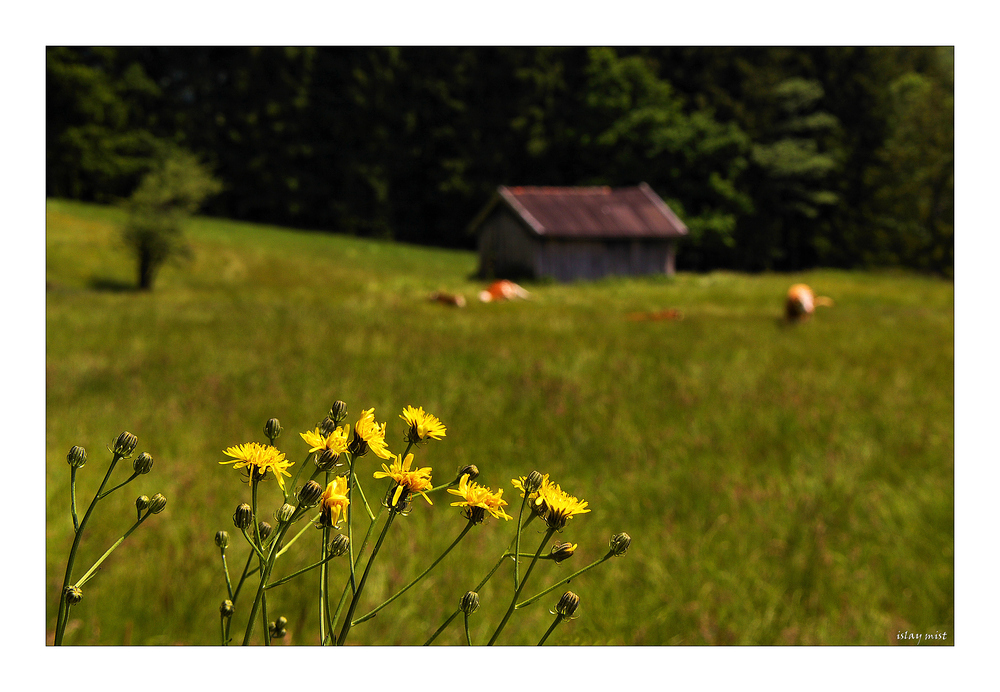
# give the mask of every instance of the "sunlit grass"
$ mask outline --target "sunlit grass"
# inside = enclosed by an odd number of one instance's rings
[[[219,604],[226,594],[212,535],[232,528],[231,515],[248,491],[219,461],[226,446],[262,438],[263,421],[277,416],[286,430],[277,445],[299,462],[307,450],[296,433],[315,426],[335,399],[347,401],[353,415],[374,405],[392,448],[404,431],[398,416],[405,405],[423,406],[448,425],[448,437],[424,449],[420,464],[434,466],[436,482],[448,479],[465,463],[480,466],[483,483],[517,498],[509,480],[537,468],[594,509],[572,521],[561,539],[580,544],[572,561],[537,572],[540,587],[604,554],[611,534],[626,530],[634,540],[628,554],[584,575],[571,587],[581,595],[580,618],[557,629],[550,644],[892,644],[897,630],[953,631],[953,285],[910,275],[823,271],[792,275],[683,274],[674,279],[611,279],[592,283],[528,285],[531,301],[481,305],[473,254],[198,218],[189,232],[195,254],[187,265],[166,267],[152,293],[134,293],[134,267],[116,241],[115,210],[50,200],[47,235],[47,630],[54,628],[56,596],[71,535],[66,451],[75,443],[87,447],[91,459],[79,481],[82,496],[97,487],[105,446],[127,428],[155,458],[154,470],[108,504],[87,530],[94,559],[126,526],[135,494],[164,493],[168,508],[108,561],[74,612],[66,643],[216,644]],[[509,527],[493,521],[476,529],[428,579],[350,635],[353,643],[421,644],[490,568],[510,537]],[[442,501],[399,520],[366,589],[374,606],[425,568],[465,526],[458,512]],[[277,589],[270,612],[287,617],[290,643],[315,643],[314,585],[307,578]],[[789,328],[779,320],[785,289],[799,280],[837,301],[810,323]],[[547,628],[558,595],[515,614],[502,644],[534,644]],[[483,593],[473,636],[484,643],[506,605],[509,583],[499,575]],[[466,294],[470,306],[462,310],[427,302],[426,293],[439,289]],[[633,322],[628,313],[682,309],[682,321]],[[462,643],[459,626],[438,641]]]

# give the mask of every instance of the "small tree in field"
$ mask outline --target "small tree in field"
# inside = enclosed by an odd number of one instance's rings
[[[205,199],[221,190],[221,184],[192,153],[177,148],[168,154],[144,177],[135,191],[124,204],[128,218],[121,237],[136,259],[138,271],[138,285],[141,290],[150,290],[159,269],[168,260],[186,256],[191,252],[182,235],[184,222],[201,206]]]

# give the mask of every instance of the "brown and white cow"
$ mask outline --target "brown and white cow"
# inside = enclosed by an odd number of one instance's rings
[[[833,300],[824,296],[816,296],[810,287],[805,284],[795,284],[789,288],[786,299],[785,308],[786,319],[791,322],[803,321],[809,319],[813,314],[817,306],[833,306]]]

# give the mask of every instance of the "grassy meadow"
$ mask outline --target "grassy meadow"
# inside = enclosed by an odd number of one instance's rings
[[[232,523],[233,510],[250,495],[236,470],[220,465],[225,447],[263,439],[263,422],[277,416],[285,429],[276,445],[298,464],[308,450],[297,433],[313,428],[337,398],[348,403],[351,418],[373,406],[393,452],[402,452],[403,406],[421,406],[448,425],[447,438],[421,447],[416,459],[442,483],[467,463],[480,467],[480,483],[503,490],[515,513],[519,497],[509,480],[538,469],[593,509],[572,519],[558,539],[580,545],[570,561],[539,563],[524,594],[529,595],[605,554],[610,536],[623,530],[633,537],[629,552],[575,579],[569,587],[581,596],[579,618],[558,627],[548,645],[895,644],[897,632],[946,632],[954,642],[954,346],[953,283],[905,274],[817,271],[794,275],[717,273],[568,284],[527,284],[532,300],[497,304],[478,303],[474,254],[201,218],[187,231],[195,252],[187,264],[165,268],[151,293],[133,292],[135,268],[116,239],[120,211],[50,199],[47,209],[46,270],[46,629],[51,639],[71,532],[68,449],[86,446],[90,461],[78,474],[78,502],[88,504],[111,458],[105,448],[125,429],[156,459],[152,471],[101,503],[88,528],[75,573],[79,576],[135,520],[134,497],[162,492],[169,502],[110,557],[72,612],[66,644],[218,644],[220,603],[227,595],[213,534],[223,528],[231,533],[230,569],[239,571],[248,549]],[[351,644],[422,644],[493,565],[513,534],[511,524],[491,519],[471,532],[428,578],[351,634]],[[435,559],[467,523],[442,493],[393,524],[358,614],[396,592]],[[268,614],[288,618],[286,644],[316,644],[316,577],[310,574],[268,593]],[[498,644],[535,645],[547,627],[562,588],[515,615]],[[780,320],[784,292],[799,280],[837,301],[809,323],[789,327]],[[511,596],[507,568],[480,593],[482,606],[472,619],[473,640],[485,644]],[[278,564],[276,577],[312,561],[319,548],[311,537]],[[386,482],[370,479],[381,461],[369,454],[360,461],[369,498],[380,496]],[[465,294],[470,304],[459,310],[425,300],[436,289]],[[630,312],[682,309],[681,321],[631,321]],[[450,645],[465,643],[460,618],[436,642]],[[262,490],[266,514],[282,503],[273,482]],[[240,634],[250,603],[242,594],[232,628]],[[338,594],[348,563],[332,562]],[[532,524],[524,541],[533,550],[541,536]]]

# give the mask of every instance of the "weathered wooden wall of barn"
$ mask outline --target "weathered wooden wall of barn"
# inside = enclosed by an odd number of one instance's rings
[[[538,250],[537,275],[551,277],[561,281],[570,281],[580,279],[595,279],[610,275],[628,275],[673,274],[674,245],[672,241],[630,240],[615,241],[554,239],[546,239]]]
[[[486,278],[513,278],[538,276],[537,254],[541,244],[540,240],[533,238],[518,220],[504,206],[499,206],[482,224],[479,240],[480,276]]]

